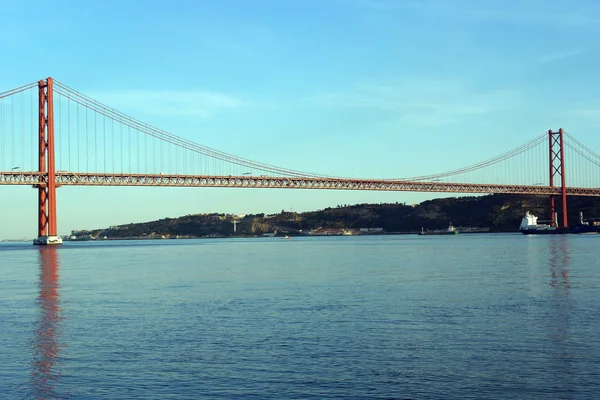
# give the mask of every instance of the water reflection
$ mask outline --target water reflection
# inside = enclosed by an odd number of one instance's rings
[[[40,273],[39,278],[39,293],[37,301],[39,306],[40,314],[34,334],[31,380],[36,399],[54,398],[54,386],[60,374],[57,361],[61,347],[60,342],[60,334],[61,316],[59,300],[59,260],[58,249],[48,246],[39,248]]]
[[[571,323],[573,307],[571,295],[571,287],[569,273],[569,269],[571,257],[569,246],[570,238],[566,235],[558,235],[550,242],[549,257],[549,265],[551,276],[550,285],[552,289],[548,304],[548,337],[551,345],[548,352],[551,358],[551,368],[555,389],[566,395],[572,392],[574,387],[572,365],[574,357],[571,340]],[[571,398],[570,395],[564,398]]]
[[[569,272],[570,253],[568,243],[569,238],[566,236],[557,236],[550,244],[550,256],[549,263],[552,277],[551,286],[556,289],[555,294],[568,297],[570,295]]]

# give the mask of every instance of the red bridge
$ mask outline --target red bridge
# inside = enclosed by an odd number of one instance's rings
[[[393,179],[359,179],[319,175],[273,166],[242,158],[195,143],[144,123],[98,102],[51,78],[0,93],[0,185],[31,185],[37,188],[39,201],[38,244],[58,243],[56,205],[56,189],[62,185],[99,186],[176,186],[354,190],[529,194],[549,195],[552,215],[555,209],[555,197],[561,197],[561,225],[567,227],[567,195],[600,196],[600,156],[561,129],[547,132],[512,150],[491,159],[459,169],[431,175]],[[566,169],[578,172],[569,176],[569,187],[566,180]]]

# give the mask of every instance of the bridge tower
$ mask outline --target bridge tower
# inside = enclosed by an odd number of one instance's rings
[[[39,115],[38,123],[39,131],[38,139],[39,141],[39,171],[41,175],[42,183],[38,185],[38,238],[34,240],[34,244],[41,245],[52,245],[61,244],[62,240],[57,234],[56,195],[55,156],[54,129],[53,84],[52,78],[38,81]]]
[[[564,153],[564,132],[561,127],[556,133],[551,130],[548,131],[549,139],[549,186],[554,188],[555,177],[560,176],[562,210],[562,227],[568,227],[566,191],[565,166]],[[550,195],[550,207],[552,226],[558,223],[555,219],[555,195]]]

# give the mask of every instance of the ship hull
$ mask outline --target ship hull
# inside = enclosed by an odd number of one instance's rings
[[[521,233],[528,235],[532,235],[561,234],[595,234],[600,233],[600,227],[592,226],[572,226],[571,228],[565,229],[521,229]]]
[[[570,233],[577,234],[593,234],[600,233],[600,226],[590,226],[584,225],[582,226],[575,226],[570,229]]]
[[[455,235],[459,233],[458,231],[451,232],[441,231],[443,232],[426,231],[424,232],[419,232],[418,235]]]
[[[565,234],[570,233],[569,230],[563,229],[522,229],[521,232],[522,233],[526,235],[546,235]]]

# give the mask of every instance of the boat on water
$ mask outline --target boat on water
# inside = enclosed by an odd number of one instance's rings
[[[457,234],[460,232],[450,223],[448,228],[444,230],[425,230],[422,226],[421,232],[418,233],[418,235],[452,235]]]
[[[565,228],[559,228],[557,223],[552,224],[538,223],[538,217],[527,211],[521,222],[519,229],[521,233],[528,235],[537,234],[585,234],[600,233],[600,226],[591,224],[583,219],[583,214],[581,211],[579,223]]]
[[[556,227],[556,224],[552,225],[551,224],[539,223],[538,225],[538,217],[534,215],[527,211],[525,215],[522,219],[519,229],[521,233],[526,234],[559,234],[568,233],[568,229],[560,229]]]
[[[593,220],[592,222],[584,220],[583,214],[581,211],[579,214],[579,223],[570,227],[570,233],[579,234],[593,234],[600,233],[600,227],[597,220]]]
[[[59,245],[63,243],[63,241],[61,237],[57,236],[41,236],[33,240],[33,244],[36,245]]]

